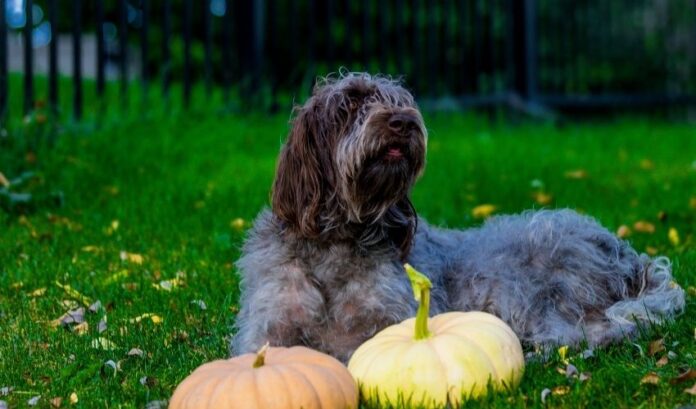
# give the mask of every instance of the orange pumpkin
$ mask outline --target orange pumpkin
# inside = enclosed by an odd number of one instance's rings
[[[251,409],[333,409],[358,408],[358,390],[353,378],[344,365],[332,357],[314,350],[299,346],[289,348],[279,347],[270,347],[266,345],[256,354],[246,354],[227,360],[218,360],[202,365],[191,374],[176,388],[169,405],[169,409],[234,409],[238,408]]]

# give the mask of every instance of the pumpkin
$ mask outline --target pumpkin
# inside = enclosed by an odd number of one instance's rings
[[[489,382],[495,390],[516,386],[520,381],[524,368],[524,358],[519,340],[511,329],[501,320],[493,315],[482,312],[449,312],[428,319],[431,284],[427,277],[406,264],[405,268],[413,286],[415,297],[419,304],[416,316],[382,330],[359,347],[350,359],[348,368],[358,383],[362,397],[371,402],[394,405],[411,405],[429,407],[441,407],[449,403],[456,408],[463,398],[481,396],[487,392]]]
[[[337,409],[358,408],[358,390],[353,378],[342,363],[330,356],[301,346],[287,348],[281,347],[270,347],[266,344],[259,352],[242,355],[231,359],[214,361],[200,366],[176,388],[169,405],[169,409],[211,409],[218,408],[233,409],[237,408],[252,409]]]

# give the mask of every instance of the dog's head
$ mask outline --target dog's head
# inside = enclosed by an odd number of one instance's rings
[[[408,199],[409,189],[424,169],[427,135],[422,117],[411,94],[396,81],[389,78],[361,73],[343,73],[338,78],[329,77],[318,82],[311,97],[303,106],[297,107],[288,139],[281,153],[273,189],[272,202],[274,214],[304,236],[314,237],[337,228],[342,224],[365,225],[403,222],[407,219],[415,219],[415,213]]]

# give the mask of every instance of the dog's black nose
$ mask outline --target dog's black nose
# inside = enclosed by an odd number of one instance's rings
[[[396,133],[401,135],[405,135],[409,133],[409,132],[418,128],[418,120],[415,115],[404,113],[396,113],[391,116],[388,122],[388,126],[390,130]]]

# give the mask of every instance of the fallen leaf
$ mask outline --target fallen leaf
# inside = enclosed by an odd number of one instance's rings
[[[85,314],[85,310],[82,306],[80,308],[73,310],[67,312],[60,317],[52,321],[51,320],[51,325],[55,327],[62,325],[77,324],[82,324],[85,320],[84,316]]]
[[[91,253],[97,253],[102,252],[102,248],[97,246],[91,245],[87,245],[89,246],[85,246],[80,249],[84,252]]]
[[[75,404],[78,402],[78,395],[74,392],[72,392],[69,397],[70,403],[74,405]]]
[[[140,265],[143,264],[144,259],[142,255],[135,253],[130,253],[125,251],[121,251],[120,254],[120,259],[123,261],[127,261],[131,263]]]
[[[677,356],[678,355],[674,352],[670,350],[671,351],[668,351],[667,355],[668,359],[672,359],[672,360],[676,358]]]
[[[14,389],[13,387],[3,387],[1,388],[0,389],[0,396],[6,396],[10,394]]]
[[[0,173],[0,186],[7,187],[11,186],[9,181],[1,171]]]
[[[637,232],[643,233],[647,233],[651,234],[655,232],[655,228],[654,224],[651,223],[646,221],[640,220],[642,221],[636,221],[633,226],[634,230]]]
[[[79,335],[83,335],[87,333],[89,330],[89,326],[88,322],[85,321],[75,326],[73,329],[74,332]]]
[[[134,356],[143,357],[145,352],[138,348],[133,348],[126,354],[129,356]]]
[[[653,162],[649,159],[643,159],[642,161],[641,159],[640,165],[641,169],[648,170],[654,169],[655,166]]]
[[[149,388],[157,385],[158,382],[156,378],[148,376],[144,376],[139,379],[140,384]]]
[[[44,295],[47,289],[46,287],[41,287],[43,288],[39,288],[33,291],[29,294],[32,297],[40,297]]]
[[[684,389],[684,392],[692,395],[696,395],[696,383],[690,388]]]
[[[89,306],[88,309],[91,313],[96,313],[100,311],[103,307],[101,301],[99,300],[97,300]]]
[[[631,232],[631,230],[628,226],[624,225],[621,225],[617,230],[617,232],[616,233],[619,238],[624,238],[630,236]]]
[[[38,395],[31,398],[27,401],[27,403],[29,406],[33,406],[37,405],[40,399],[41,395]]]
[[[665,351],[664,340],[663,338],[650,342],[648,349],[648,355],[653,356],[659,352]]]
[[[62,289],[63,289],[66,294],[70,297],[80,302],[86,306],[91,306],[92,302],[89,297],[84,295],[67,284],[63,284],[58,281],[55,281],[55,284]]]
[[[696,379],[696,370],[692,368],[689,368],[689,369],[682,373],[676,377],[670,380],[670,384],[676,384],[681,383],[692,380],[692,379]]]
[[[153,283],[152,286],[157,289],[160,290],[169,292],[170,291],[174,288],[179,286],[184,283],[182,279],[177,277],[172,279],[167,280],[163,280],[156,284]]]
[[[566,171],[565,174],[564,174],[566,178],[571,179],[583,179],[587,177],[588,176],[587,172],[583,169],[577,169],[579,170]]]
[[[163,319],[159,316],[153,313],[145,313],[139,316],[128,320],[131,324],[139,323],[143,320],[149,318],[155,324],[159,324],[163,322]]]
[[[497,206],[490,204],[483,204],[477,206],[472,209],[472,215],[474,218],[478,218],[480,219],[489,217],[491,214],[497,210]]]
[[[234,218],[230,223],[231,228],[235,229],[235,230],[239,231],[243,230],[246,224],[245,220],[241,218]]]
[[[559,347],[557,351],[559,356],[560,360],[566,364],[568,364],[568,360],[566,358],[568,350],[569,347],[566,345]]]
[[[565,373],[566,377],[570,378],[574,376],[577,376],[578,372],[577,368],[573,365],[572,364],[568,364],[565,370]]]
[[[109,360],[104,363],[104,366],[107,366],[113,369],[114,371],[114,376],[120,369],[120,364],[112,360]]]
[[[580,382],[583,382],[589,380],[591,377],[591,373],[587,372],[584,372],[580,374],[578,379],[579,379]]]
[[[689,201],[689,207],[692,209],[696,209],[696,195],[695,197],[691,197]]]
[[[123,269],[111,275],[105,279],[101,282],[105,285],[109,285],[121,280],[121,279],[126,278],[130,275],[129,271],[125,269]]]
[[[554,395],[558,396],[562,396],[567,394],[570,390],[570,387],[568,386],[562,385],[564,386],[557,386],[553,388],[551,393]]]
[[[658,374],[654,372],[651,372],[647,374],[640,380],[640,384],[649,384],[656,385],[660,382],[660,378]]]
[[[583,359],[587,359],[593,357],[594,357],[594,350],[592,349],[587,349],[583,351],[582,354]]]
[[[97,330],[99,333],[103,333],[107,328],[107,317],[105,314],[102,319],[99,322],[97,326]]]
[[[108,339],[103,337],[99,337],[99,338],[94,339],[91,344],[92,348],[96,349],[107,350],[113,350],[117,349],[117,345],[113,342]]]
[[[63,398],[61,397],[54,397],[54,398],[50,400],[51,407],[52,406],[56,408],[60,408],[62,404]]]
[[[541,191],[533,193],[533,197],[535,201],[536,202],[541,205],[548,205],[553,200],[553,196],[544,192]]]
[[[196,305],[202,310],[206,310],[207,308],[207,306],[203,300],[195,300],[191,301],[191,304],[195,304]]]
[[[551,394],[551,390],[547,388],[546,388],[541,391],[541,399],[542,403],[546,403],[546,399],[549,394]]]
[[[689,286],[687,289],[687,291],[688,295],[692,297],[696,297],[696,287],[692,286]]]
[[[119,221],[117,220],[113,220],[108,227],[104,229],[104,232],[105,234],[110,236],[111,235],[117,231],[120,225]]]
[[[668,364],[669,360],[668,356],[667,355],[663,355],[656,363],[657,368],[658,367],[662,367]]]
[[[671,244],[676,247],[680,244],[680,239],[678,231],[675,228],[671,227],[668,232],[668,238]]]
[[[658,249],[652,246],[646,246],[645,251],[647,254],[653,256],[657,254],[658,253]]]

